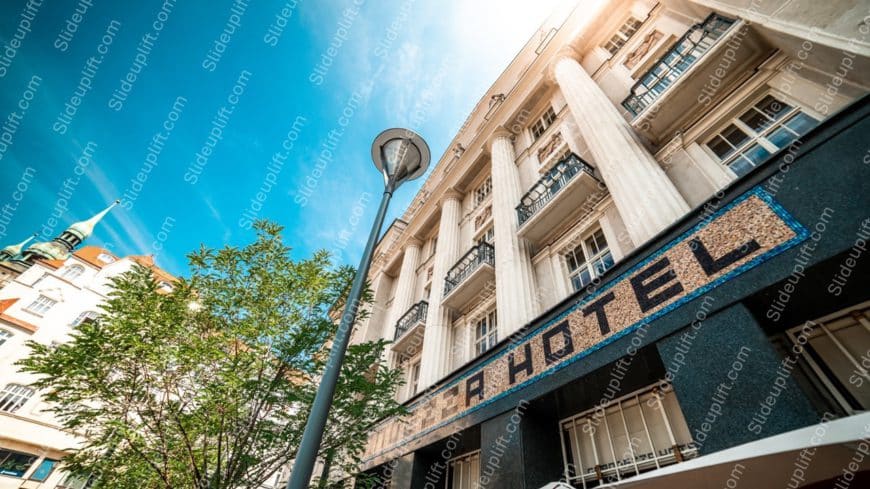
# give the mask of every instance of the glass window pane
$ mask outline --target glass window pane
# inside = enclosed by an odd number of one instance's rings
[[[756,108],[774,120],[778,119],[792,109],[790,105],[777,99],[771,95],[768,95],[755,105]]]
[[[741,154],[727,165],[735,172],[735,174],[739,177],[744,175],[750,171],[753,167],[752,163],[744,158]]]
[[[720,135],[734,146],[738,147],[750,139],[748,135],[736,126],[733,123],[724,129],[720,134]]]
[[[717,135],[706,145],[720,158],[724,160],[729,156],[735,151],[733,147],[729,144],[721,136]]]
[[[776,129],[765,137],[766,139],[779,148],[783,148],[789,145],[793,140],[797,138],[797,135],[787,127],[783,126]]]
[[[769,157],[771,153],[764,148],[758,144],[755,144],[743,151],[743,156],[753,163],[755,166],[763,162]]]
[[[746,124],[756,132],[762,132],[773,123],[773,119],[765,114],[753,108],[742,115],[738,118]]]
[[[803,135],[818,124],[818,121],[806,114],[805,113],[799,112],[783,124],[788,127],[799,135]]]
[[[58,462],[56,460],[48,459],[44,459],[30,476],[30,480],[41,481],[45,481],[49,476]]]

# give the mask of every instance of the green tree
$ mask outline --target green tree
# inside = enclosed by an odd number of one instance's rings
[[[276,224],[259,222],[256,241],[242,248],[203,249],[189,255],[192,275],[175,283],[171,292],[162,291],[151,269],[139,266],[112,279],[114,288],[104,306],[105,315],[80,325],[69,342],[54,347],[31,342],[32,353],[22,364],[24,370],[41,375],[36,387],[43,389],[63,427],[82,436],[84,444],[64,460],[67,470],[92,479],[95,487],[128,488],[190,488],[213,489],[256,487],[294,458],[336,325],[329,315],[344,302],[354,272],[350,267],[332,267],[328,253],[319,251],[307,260],[293,261]],[[322,445],[323,453],[333,453],[332,464],[352,472],[363,451],[368,429],[381,417],[403,413],[392,395],[400,382],[400,373],[381,364],[384,340],[353,345],[348,350]]]

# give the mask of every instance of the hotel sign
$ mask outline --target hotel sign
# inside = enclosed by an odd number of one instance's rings
[[[756,187],[710,216],[633,267],[580,299],[560,315],[512,340],[510,346],[447,384],[427,393],[409,407],[410,414],[402,419],[388,419],[376,427],[369,436],[364,466],[368,468],[410,451],[410,443],[436,429],[446,426],[494,401],[512,393],[585,357],[612,342],[630,333],[806,239],[808,231],[797,222],[760,187]]]

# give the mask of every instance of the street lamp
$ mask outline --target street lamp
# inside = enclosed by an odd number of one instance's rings
[[[305,429],[288,484],[286,489],[307,489],[319,449],[338,378],[350,337],[350,333],[356,316],[359,300],[370,266],[373,253],[393,191],[406,181],[415,179],[424,174],[430,162],[430,152],[428,146],[421,136],[408,129],[393,128],[384,131],[375,138],[372,147],[372,160],[384,177],[384,191],[381,203],[355,276],[335,338]]]

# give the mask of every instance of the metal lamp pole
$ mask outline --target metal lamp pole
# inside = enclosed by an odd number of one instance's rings
[[[371,263],[373,252],[382,228],[389,202],[395,189],[405,182],[417,178],[425,173],[430,160],[429,148],[422,138],[411,130],[394,128],[386,130],[376,137],[372,147],[372,157],[376,167],[383,173],[385,187],[379,208],[350,290],[345,307],[316,396],[311,409],[291,474],[286,489],[307,489],[309,484],[322,439],[338,378],[358,309],[359,301]]]

